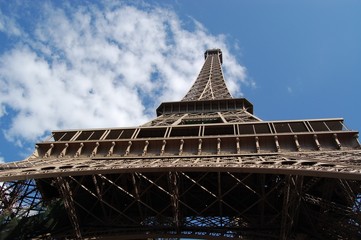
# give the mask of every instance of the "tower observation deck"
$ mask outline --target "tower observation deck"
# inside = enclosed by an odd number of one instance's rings
[[[205,62],[194,84],[181,101],[161,103],[156,112],[158,117],[138,127],[122,128],[86,129],[53,131],[49,138],[36,144],[34,154],[22,161],[0,165],[0,239],[120,239],[178,238],[217,239],[237,238],[243,239],[361,239],[361,150],[357,131],[347,130],[342,118],[306,119],[287,121],[263,121],[254,115],[252,103],[244,98],[233,98],[226,86],[222,70],[222,53],[220,49],[210,49],[205,52]]]

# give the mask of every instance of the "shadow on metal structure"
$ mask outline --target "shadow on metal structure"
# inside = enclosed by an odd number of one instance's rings
[[[0,164],[0,239],[146,239],[150,238],[249,239],[361,239],[361,151],[357,132],[347,129],[341,118],[282,121],[264,121],[253,115],[253,105],[244,98],[232,98],[225,83],[221,67],[223,53],[218,49],[212,49],[205,52],[205,62],[197,79],[182,101],[162,103],[157,109],[157,117],[141,126],[129,128],[62,130],[53,132],[49,138],[37,144],[34,154],[21,162]]]

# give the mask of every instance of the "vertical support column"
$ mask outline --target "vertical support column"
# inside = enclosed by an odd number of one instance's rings
[[[178,180],[179,182],[179,177],[177,172],[169,172],[168,177],[170,187],[171,197],[171,203],[173,210],[173,220],[178,233],[179,232],[181,225],[181,219],[179,205],[179,187]]]
[[[101,184],[99,184],[97,179],[96,175],[92,175],[92,177],[94,185],[96,192],[96,194],[99,200],[102,201],[103,196],[102,191],[100,188]],[[102,212],[103,210],[103,215],[106,216],[106,210],[103,204],[101,204]]]
[[[221,176],[221,172],[219,172],[217,173],[218,185],[218,195],[217,197],[219,205],[220,221],[220,227],[223,227],[223,207],[222,202],[223,204],[222,195],[223,197],[222,193]]]
[[[58,177],[56,178],[59,189],[60,194],[61,194],[64,201],[64,205],[71,223],[73,227],[75,233],[76,239],[82,239],[79,223],[75,209],[74,204],[73,194],[71,190],[68,182],[62,177]]]
[[[260,221],[260,225],[263,226],[265,222],[265,205],[266,201],[265,182],[266,181],[265,174],[260,174],[259,177],[258,182],[259,180],[260,189],[259,189],[262,199],[259,204],[259,209]]]
[[[292,229],[297,222],[298,215],[301,198],[301,191],[303,184],[303,176],[293,175],[285,175],[285,185],[283,191],[283,206],[281,216],[281,224],[280,239],[284,240],[289,239]]]
[[[134,189],[135,200],[137,203],[139,213],[139,217],[140,215],[141,219],[144,219],[143,210],[141,209],[143,209],[141,205],[140,195],[141,195],[138,182],[140,182],[136,180],[139,179],[138,174],[136,173],[131,173],[132,181]]]

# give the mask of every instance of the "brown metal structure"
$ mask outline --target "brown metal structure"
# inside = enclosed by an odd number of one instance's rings
[[[361,239],[361,151],[357,132],[349,130],[343,125],[343,119],[314,119],[287,121],[263,121],[253,115],[253,105],[245,98],[232,98],[226,86],[222,71],[222,53],[218,48],[205,51],[205,62],[196,81],[182,101],[162,103],[157,110],[157,118],[141,126],[132,128],[86,129],[53,132],[47,140],[37,143],[35,153],[23,161],[0,165],[0,206],[2,238],[79,239],[207,238],[222,239],[228,238],[255,239]]]

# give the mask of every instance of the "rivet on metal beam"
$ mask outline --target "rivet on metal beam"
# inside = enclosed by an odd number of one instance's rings
[[[274,139],[276,147],[276,151],[279,152],[280,152],[280,147],[278,139],[278,136],[274,136]]]
[[[160,155],[163,155],[165,151],[166,141],[167,140],[163,140],[163,142]]]
[[[301,151],[301,147],[299,143],[298,136],[296,135],[294,135],[294,139],[297,150],[297,151]]]
[[[107,156],[112,156],[114,149],[115,145],[116,145],[114,141],[111,143],[111,146],[108,152]]]
[[[128,145],[126,151],[124,155],[125,156],[126,156],[130,153],[131,145],[132,147],[132,142],[130,141],[129,140]]]
[[[75,155],[75,157],[79,157],[81,155],[82,149],[84,145],[84,143],[80,143],[80,146],[77,151]]]
[[[318,150],[321,150],[321,146],[318,139],[317,134],[314,134],[313,137]]]
[[[35,146],[35,150],[33,154],[34,156],[39,157],[39,146],[37,143]]]
[[[50,157],[50,156],[52,152],[53,147],[54,149],[54,144],[50,144],[50,147],[45,154],[44,158],[45,156],[45,158]]]
[[[179,154],[180,155],[184,154],[183,153],[184,141],[182,138],[180,141]]]
[[[202,151],[202,139],[199,139],[198,148],[198,155],[201,155]]]
[[[236,144],[237,154],[240,154],[241,153],[240,146],[240,140],[237,136],[236,140]]]
[[[145,146],[144,147],[142,156],[145,156],[147,154],[148,144],[149,146],[149,141],[145,141]]]
[[[256,135],[255,140],[256,148],[258,154],[260,152],[260,148],[259,139]]]
[[[70,144],[66,143],[64,148],[59,155],[59,157],[64,157],[66,154],[67,149],[69,145]]]
[[[100,145],[99,142],[96,142],[96,145],[93,150],[91,156],[95,156],[97,153],[99,145]]]
[[[333,137],[337,145],[338,149],[341,149],[342,147],[340,141],[339,142],[338,137],[336,133],[335,134],[334,132]]]

